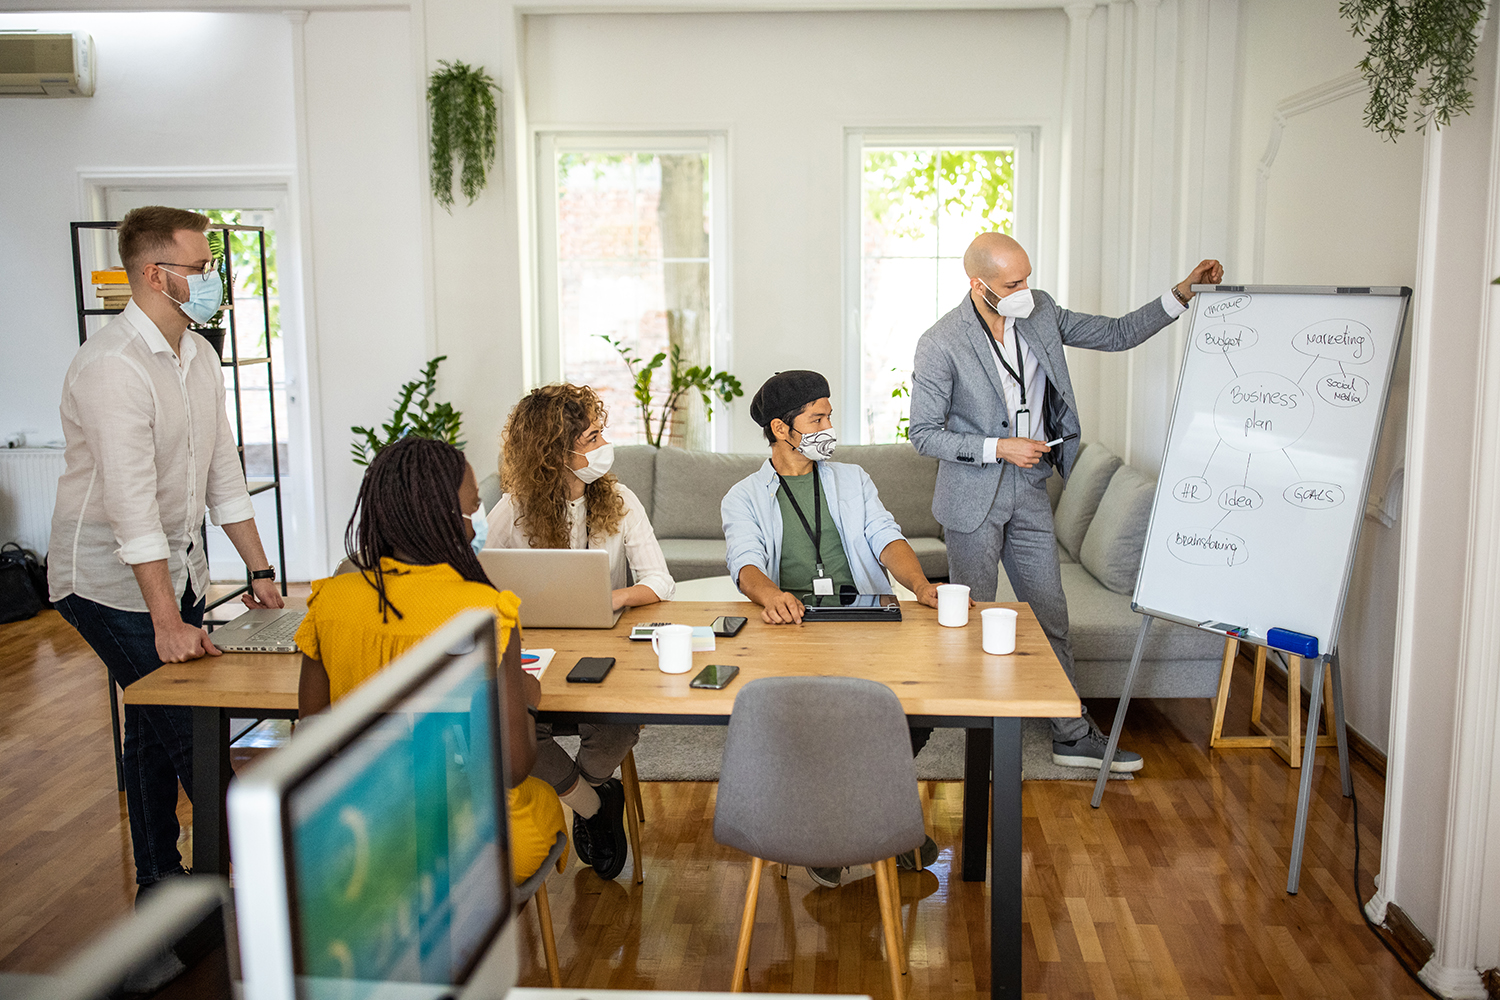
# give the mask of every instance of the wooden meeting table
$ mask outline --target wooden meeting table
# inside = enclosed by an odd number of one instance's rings
[[[991,832],[991,983],[993,997],[1021,997],[1022,913],[1021,718],[1078,716],[1082,706],[1027,604],[1009,604],[1019,611],[1016,653],[995,657],[982,652],[979,612],[986,604],[972,609],[967,628],[939,627],[935,610],[905,601],[902,623],[852,622],[772,626],[762,623],[757,605],[735,602],[670,602],[627,610],[613,630],[526,628],[524,646],[557,651],[543,677],[539,716],[542,721],[680,725],[727,724],[738,687],[760,677],[812,675],[863,677],[887,684],[898,695],[911,725],[967,729],[961,877],[968,882],[985,879],[985,835]],[[194,869],[227,873],[229,855],[223,805],[229,778],[229,719],[251,717],[296,718],[298,654],[225,654],[220,657],[164,666],[124,690],[127,704],[176,705],[192,708],[194,740]],[[743,615],[750,620],[735,638],[719,638],[714,653],[694,653],[694,672],[710,662],[739,665],[740,675],[722,692],[689,688],[691,674],[662,674],[649,643],[628,639],[631,625],[655,620],[705,626],[721,615]],[[616,665],[602,684],[568,684],[565,675],[581,656],[614,656]]]

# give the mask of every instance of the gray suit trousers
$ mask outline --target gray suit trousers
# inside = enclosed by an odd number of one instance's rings
[[[1043,477],[1039,474],[1006,464],[995,499],[984,521],[972,532],[945,531],[951,582],[969,586],[974,601],[994,601],[998,580],[998,566],[1002,561],[1018,600],[1029,603],[1076,692],[1075,668],[1069,640],[1068,610],[1062,587],[1052,512]],[[1072,742],[1088,732],[1087,709],[1082,717],[1051,719],[1053,741]]]

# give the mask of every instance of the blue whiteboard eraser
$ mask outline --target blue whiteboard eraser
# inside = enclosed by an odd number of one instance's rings
[[[1280,628],[1271,628],[1267,634],[1266,640],[1268,645],[1309,659],[1318,657],[1318,641],[1316,637]]]

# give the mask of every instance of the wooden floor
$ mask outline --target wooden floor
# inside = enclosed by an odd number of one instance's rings
[[[1353,842],[1350,802],[1340,796],[1332,751],[1320,753],[1301,894],[1284,893],[1297,778],[1270,750],[1208,753],[1209,703],[1191,700],[1134,702],[1126,743],[1147,759],[1141,780],[1111,783],[1101,811],[1088,808],[1091,784],[1029,781],[1023,785],[1025,872],[1024,984],[1030,1000],[1094,997],[1418,997],[1423,995],[1362,924],[1351,885]],[[104,671],[90,651],[55,611],[0,628],[0,971],[43,972],[129,908],[133,884],[123,796],[115,791]],[[748,863],[712,841],[714,783],[646,783],[645,885],[602,881],[576,864],[549,882],[564,979],[568,986],[727,989]],[[749,988],[770,991],[863,992],[888,997],[873,879],[865,875],[837,890],[818,889],[801,870],[784,881],[769,873],[761,892]],[[929,828],[943,853],[933,870],[899,876],[914,996],[988,995],[987,890],[955,877],[961,785],[924,782]],[[1356,760],[1366,896],[1378,854],[1383,791],[1379,776]],[[523,983],[546,985],[534,912],[522,915]],[[1241,674],[1226,731],[1244,731],[1248,685]],[[1279,718],[1281,694],[1268,691],[1268,717]],[[1090,705],[1107,722],[1114,710],[1108,702]],[[240,747],[237,764],[264,749]],[[283,735],[274,730],[255,742],[275,744]]]

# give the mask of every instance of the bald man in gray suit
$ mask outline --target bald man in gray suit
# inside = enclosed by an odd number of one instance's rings
[[[916,350],[910,412],[910,438],[919,452],[940,460],[932,513],[945,528],[951,581],[969,586],[975,600],[993,600],[1002,561],[1018,598],[1031,606],[1070,680],[1075,676],[1051,510],[1045,485],[1055,466],[1067,476],[1078,453],[1080,422],[1063,346],[1122,352],[1143,342],[1185,312],[1194,284],[1219,283],[1224,273],[1217,260],[1205,260],[1166,294],[1118,320],[1059,308],[1049,294],[1028,288],[1032,265],[1020,243],[1000,233],[984,233],[974,240],[963,258],[971,293],[920,337]],[[1055,764],[1099,768],[1107,741],[1085,709],[1083,718],[1051,719]],[[1111,770],[1136,772],[1144,764],[1138,753],[1117,749]],[[1069,437],[1053,450],[1045,442]]]

